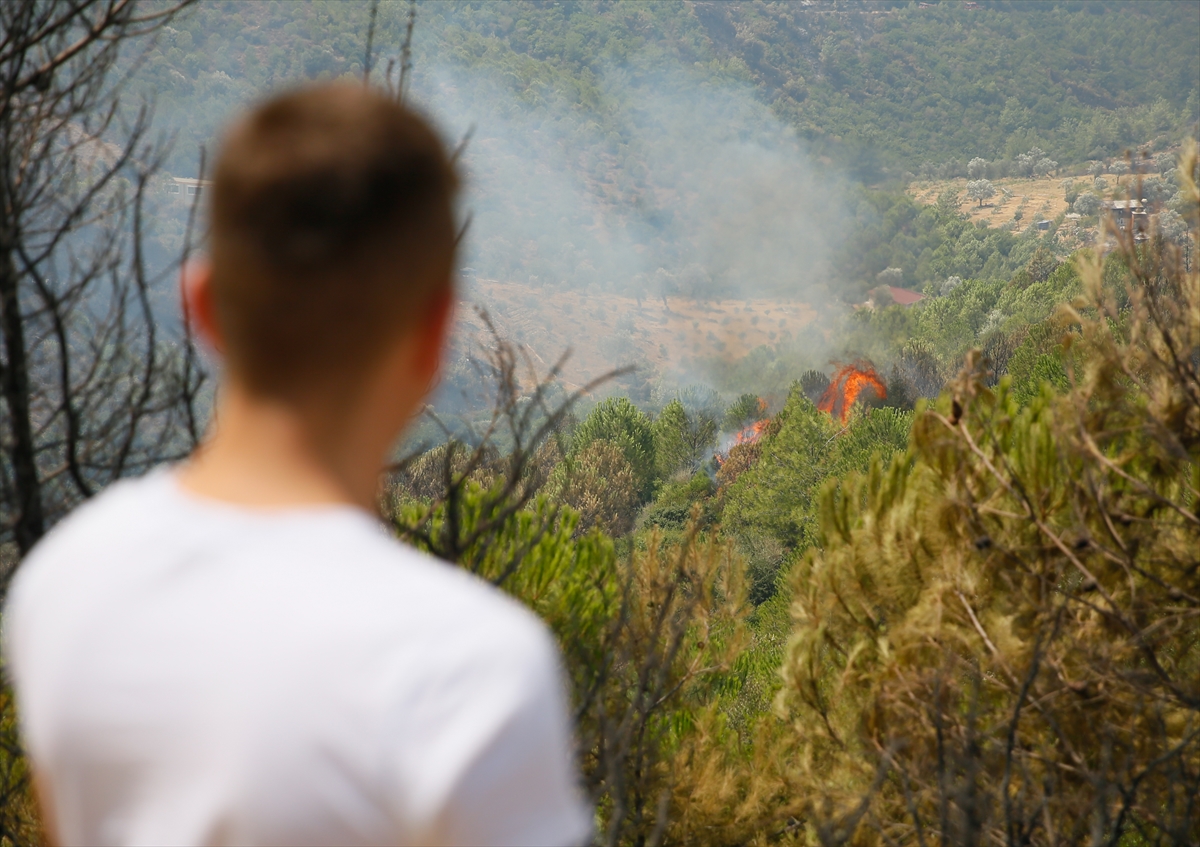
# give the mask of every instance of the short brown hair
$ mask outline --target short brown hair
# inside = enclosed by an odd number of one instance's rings
[[[304,88],[272,99],[251,112],[230,130],[215,167],[211,212],[212,283],[217,320],[225,340],[229,365],[255,390],[278,395],[331,376],[343,380],[374,357],[421,309],[435,290],[450,281],[455,249],[454,199],[459,181],[444,145],[424,118],[381,94],[357,85],[335,84]]]

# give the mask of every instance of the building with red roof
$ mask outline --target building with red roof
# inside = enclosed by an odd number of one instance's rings
[[[924,295],[918,292],[893,286],[887,286],[888,292],[896,304],[903,306],[910,306],[925,299]]]

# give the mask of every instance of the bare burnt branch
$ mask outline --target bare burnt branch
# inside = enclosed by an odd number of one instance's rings
[[[199,445],[202,435],[202,422],[199,417],[200,392],[208,376],[201,364],[187,303],[182,299],[183,355],[179,377],[178,387],[187,433],[188,447],[193,448]],[[189,207],[178,270],[182,275],[191,259],[194,249],[195,226],[201,195],[197,193]],[[199,161],[197,178],[203,181],[206,174],[207,152],[202,145],[199,152]]]
[[[166,273],[148,269],[145,252],[146,205],[165,154],[164,145],[147,143],[152,115],[144,104],[127,123],[121,122],[120,83],[111,73],[121,44],[153,32],[178,14],[191,0],[141,9],[134,0],[46,0],[0,7],[0,243],[0,302],[3,306],[3,418],[0,445],[6,524],[0,528],[0,545],[11,543],[23,555],[58,517],[114,479],[184,454],[199,436],[198,387],[202,379],[187,330],[181,351],[159,331],[153,298]],[[179,419],[186,420],[187,437],[180,437]]]
[[[409,0],[405,35],[401,48],[399,66],[399,74],[395,94],[397,101],[403,103],[406,91],[408,76],[412,69],[412,43],[417,14],[416,0]]]
[[[83,0],[76,2],[57,2],[18,4],[29,8],[29,12],[12,23],[26,25],[14,27],[0,47],[0,64],[7,64],[17,57],[26,60],[28,52],[39,52],[42,57],[31,57],[33,66],[27,61],[22,61],[18,70],[22,72],[6,87],[9,93],[19,93],[30,88],[41,89],[51,85],[48,81],[61,69],[98,46],[102,49],[115,47],[123,41],[150,34],[167,23],[195,0],[182,0],[145,15],[136,14],[137,0]],[[64,35],[83,30],[73,41],[62,43]],[[40,11],[42,20],[35,19]]]
[[[371,0],[369,11],[369,20],[364,54],[363,67],[363,81],[364,85],[369,85],[371,76],[373,55],[374,40],[377,16],[378,12],[379,0]]]
[[[527,354],[503,337],[485,311],[478,311],[490,341],[483,357],[472,362],[494,390],[490,414],[481,428],[467,422],[466,433],[471,445],[452,435],[450,427],[431,410],[426,415],[447,437],[439,468],[444,490],[424,507],[420,517],[397,528],[402,536],[427,547],[436,555],[479,574],[493,549],[484,541],[493,537],[517,514],[523,512],[546,483],[548,470],[537,462],[538,451],[558,435],[577,401],[625,371],[615,371],[602,375],[552,405],[549,400],[550,389],[557,384],[564,358],[540,377]],[[507,561],[487,577],[498,585],[508,581],[528,553],[558,520],[557,505],[539,517],[539,528],[521,546],[508,551]],[[468,525],[461,520],[461,504],[468,486],[479,485],[483,489],[476,507],[479,516]],[[423,447],[395,462],[389,470],[393,486],[402,480],[404,474],[427,450]],[[429,531],[435,516],[441,520],[438,532]]]

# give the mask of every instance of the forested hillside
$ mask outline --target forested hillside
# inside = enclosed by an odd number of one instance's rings
[[[952,249],[962,232],[864,195],[854,184],[887,182],[891,191],[907,176],[965,176],[968,159],[987,160],[989,175],[1018,171],[1016,158],[1032,148],[1064,172],[1090,158],[1113,159],[1134,145],[1158,152],[1178,144],[1200,116],[1200,88],[1194,76],[1200,28],[1194,5],[1165,3],[940,3],[927,8],[896,3],[508,3],[417,3],[410,88],[456,140],[472,131],[465,161],[471,178],[467,201],[474,222],[464,262],[486,279],[635,296],[780,297],[819,305],[860,302],[885,268],[902,268],[901,286],[916,288],[954,276],[1005,276],[1025,260],[1010,261],[1011,245],[970,233],[971,249]],[[298,80],[361,77],[369,23],[368,4],[272,2],[201,4],[151,45],[134,71],[133,90],[155,99],[160,128],[178,134],[169,166],[177,175],[194,176],[200,145],[212,147],[220,126],[238,105]],[[395,66],[409,5],[385,1],[378,6],[374,35],[376,79]]]
[[[696,10],[719,53],[745,61],[757,85],[776,110],[822,150],[844,150],[843,160],[868,179],[888,171],[963,170],[970,157],[1012,160],[1035,145],[1063,164],[1112,156],[1128,146],[1177,136],[1200,117],[1200,86],[1191,68],[1196,49],[1197,10],[1188,4],[1052,3],[1003,2],[873,3],[801,6],[781,3],[698,3]]]
[[[1010,159],[1037,145],[1063,165],[1118,155],[1129,145],[1180,139],[1200,117],[1200,84],[1193,72],[1200,30],[1195,4],[1111,2],[981,2],[973,9],[962,3],[818,2],[605,4],[588,2],[543,4],[517,0],[507,3],[436,3],[420,6],[414,59],[418,75],[446,62],[488,73],[528,105],[575,116],[576,125],[594,124],[603,138],[614,132],[619,146],[629,118],[614,71],[644,75],[674,64],[708,81],[738,80],[752,84],[761,100],[819,151],[869,179],[957,162],[962,169],[969,158]],[[183,155],[211,136],[230,106],[262,91],[291,81],[361,73],[367,25],[366,5],[330,2],[293,3],[271,2],[203,5],[150,53],[141,83],[156,93],[165,118],[185,129]],[[402,38],[404,4],[382,3],[376,40],[383,56],[394,55]]]

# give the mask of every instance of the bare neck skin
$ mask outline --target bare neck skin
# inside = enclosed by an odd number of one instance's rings
[[[353,388],[318,387],[298,398],[283,400],[258,395],[239,380],[235,368],[229,368],[218,393],[215,423],[204,443],[178,473],[184,489],[211,499],[260,508],[276,508],[319,505],[352,505],[375,513],[380,474],[394,443],[422,401],[435,376],[451,310],[450,285],[443,294],[430,299],[427,315],[385,349],[373,367],[353,381]],[[208,267],[194,265],[186,272],[182,286],[196,332],[217,350],[222,346],[214,317]]]

